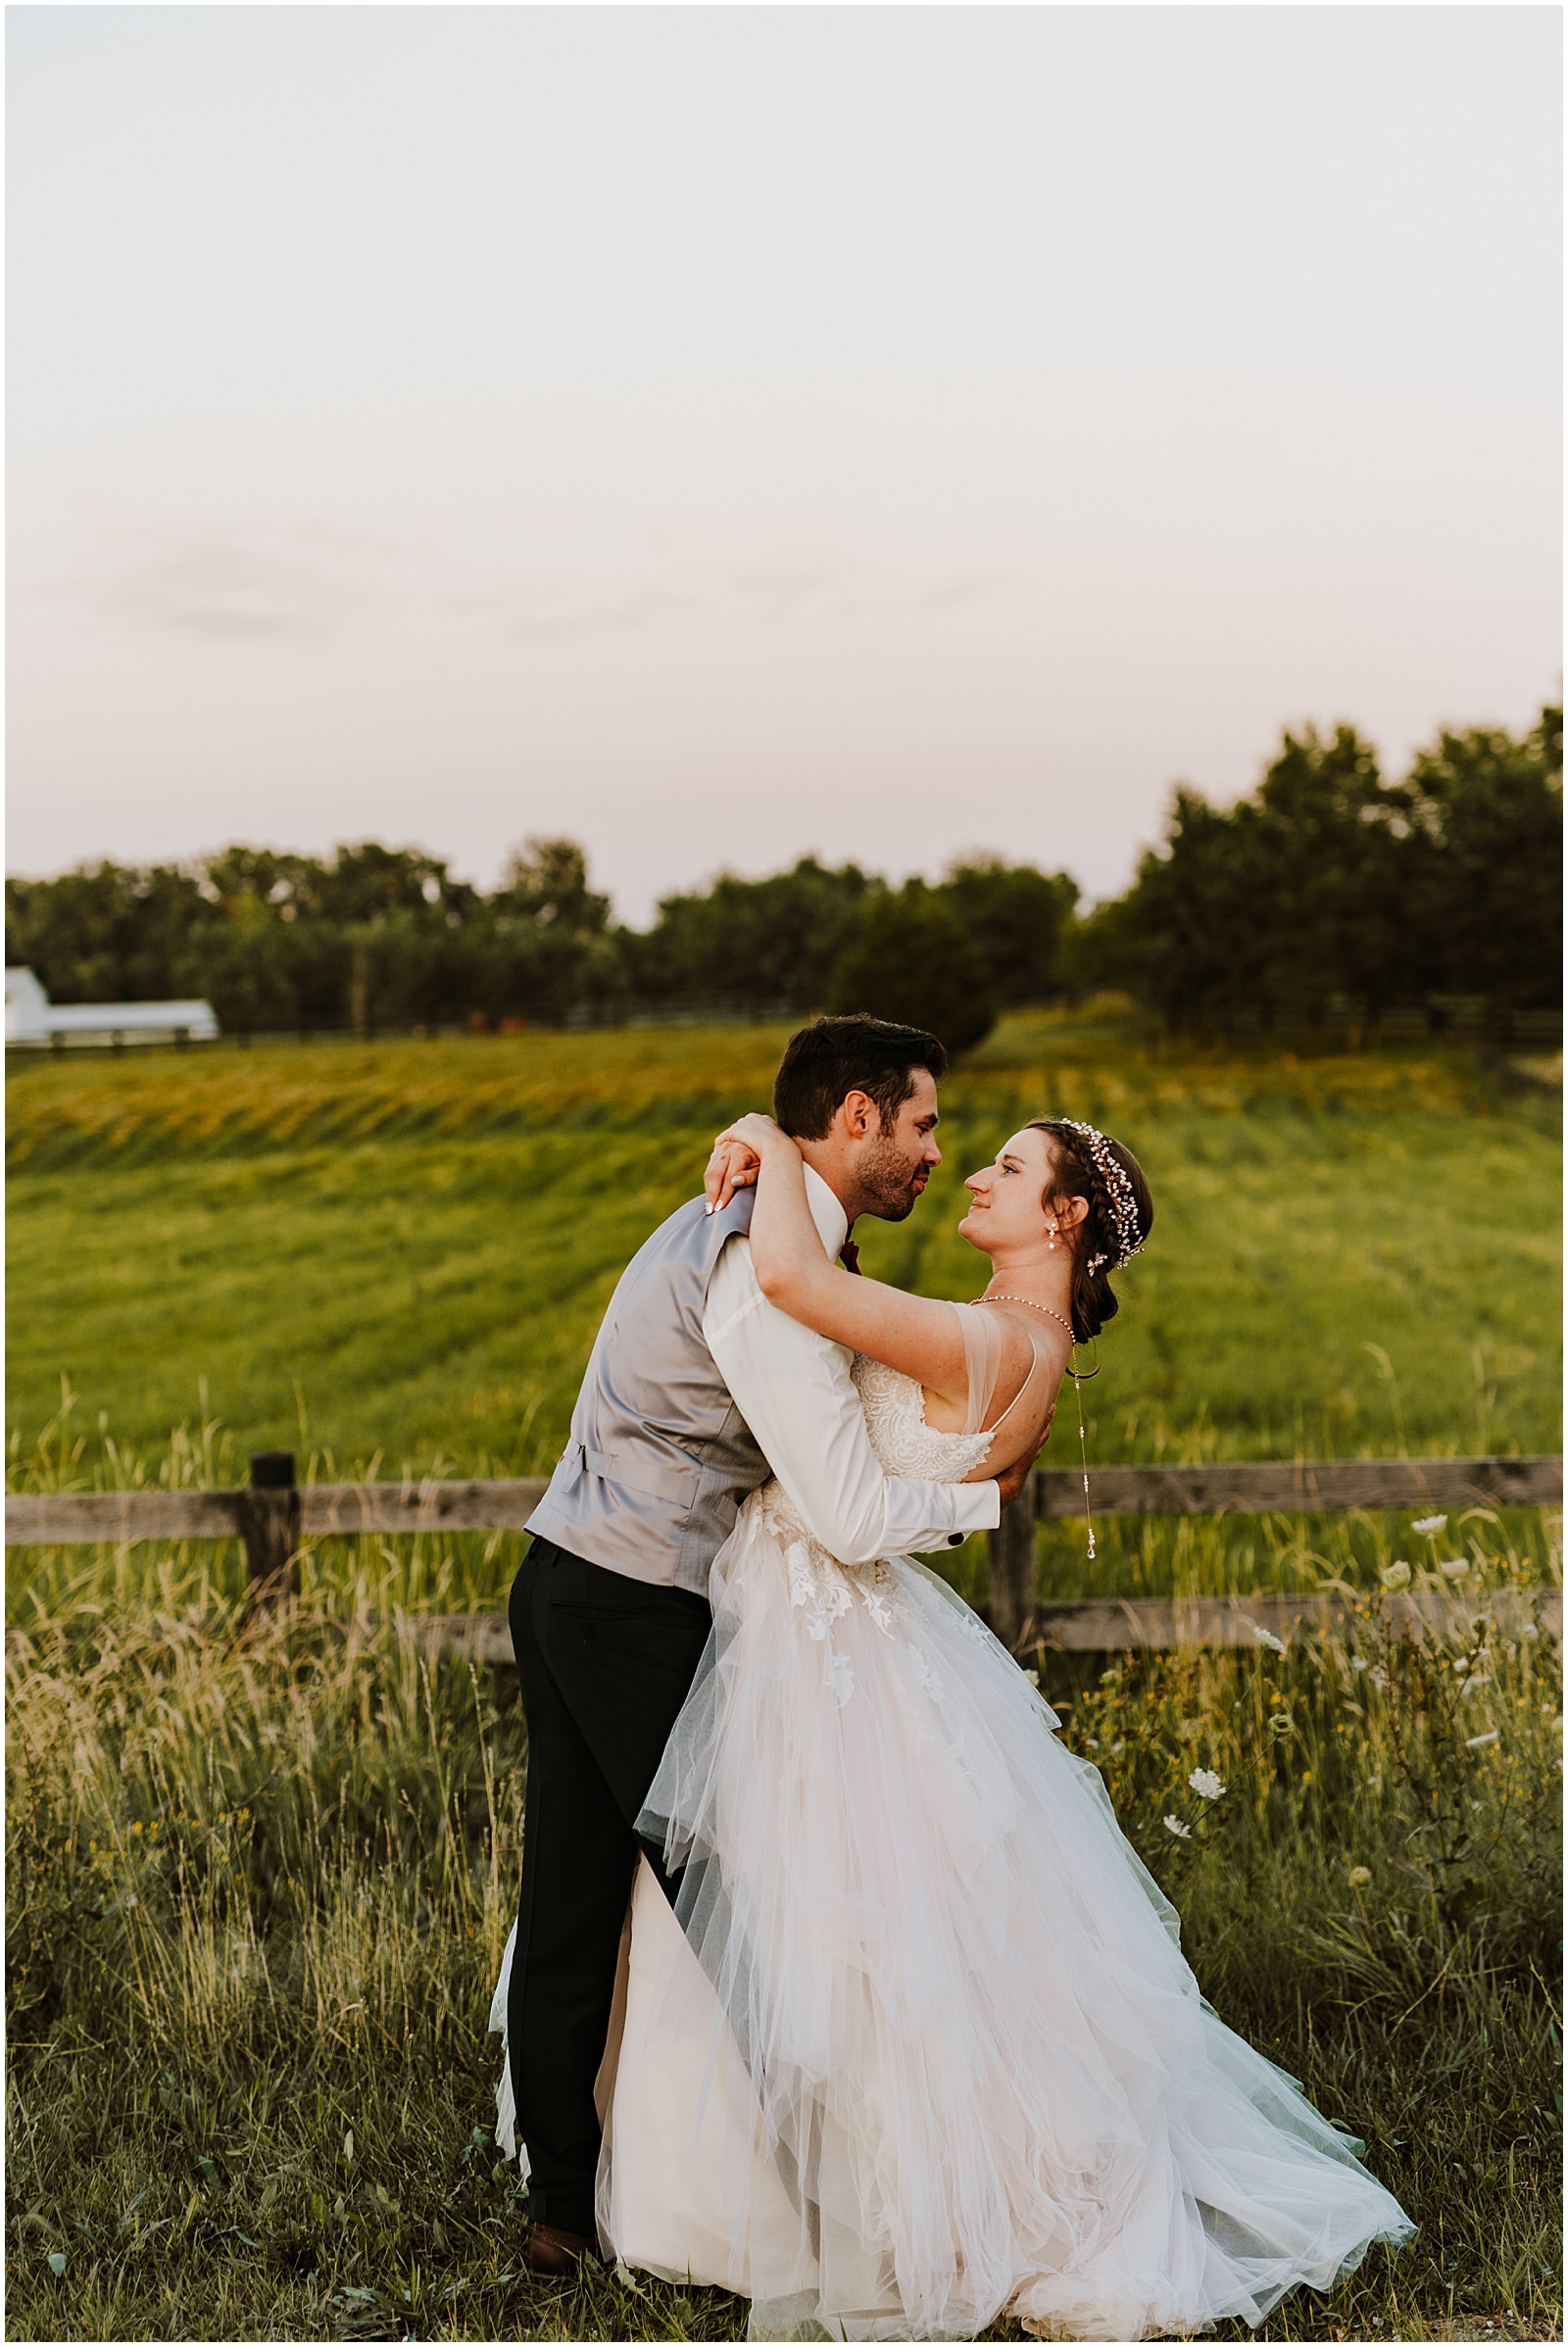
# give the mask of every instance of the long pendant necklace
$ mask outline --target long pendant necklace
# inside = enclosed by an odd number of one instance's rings
[[[1069,1355],[1069,1372],[1072,1376],[1077,1398],[1083,1486],[1087,1533],[1087,1555],[1092,1562],[1096,1555],[1095,1534],[1092,1518],[1087,1461],[1087,1445],[1080,1376]],[[1012,1301],[1052,1317],[1066,1328],[1076,1346],[1076,1338],[1070,1321],[1051,1307],[1024,1296],[1004,1292],[996,1292],[971,1300],[977,1304]]]

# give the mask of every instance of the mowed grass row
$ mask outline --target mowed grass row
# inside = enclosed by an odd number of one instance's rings
[[[760,1024],[365,1043],[343,1039],[207,1049],[185,1054],[14,1054],[8,1069],[8,1163],[39,1167],[152,1155],[425,1136],[478,1138],[482,1133],[673,1125],[703,1128],[744,1106],[764,1106],[790,1027]],[[948,1081],[970,1097],[1010,1101],[1021,1083],[1031,1100],[1106,1121],[1142,1105],[1226,1115],[1284,1104],[1307,1113],[1396,1113],[1413,1106],[1447,1116],[1493,1102],[1464,1053],[1404,1048],[1390,1051],[1192,1045],[1133,1025],[1115,998],[1080,1010],[1010,1014]]]
[[[298,1046],[194,1057],[31,1064],[10,1074],[10,1433],[19,1469],[71,1387],[95,1472],[100,1428],[156,1478],[172,1428],[219,1420],[237,1452],[285,1444],[339,1472],[536,1472],[558,1453],[582,1363],[617,1273],[646,1233],[697,1187],[711,1132],[728,1113],[763,1102],[784,1031],[724,1029],[379,1047]],[[956,1235],[963,1175],[1031,1113],[1090,1114],[1119,1133],[1146,1162],[1157,1203],[1155,1238],[1122,1279],[1123,1313],[1102,1344],[1102,1375],[1085,1389],[1097,1459],[1555,1448],[1557,1422],[1560,1149],[1548,1116],[1491,1096],[1459,1056],[1249,1062],[1153,1049],[1124,1028],[1040,1019],[1011,1020],[945,1089],[942,1173],[908,1223],[862,1226],[868,1269],[938,1295],[977,1294],[986,1265]]]

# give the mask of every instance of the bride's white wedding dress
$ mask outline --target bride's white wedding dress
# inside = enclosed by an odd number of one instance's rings
[[[1325,2289],[1377,2240],[1403,2241],[1413,2225],[1290,2079],[1219,2022],[1180,1953],[1177,1916],[1121,1834],[1098,1772],[1056,1740],[1057,1719],[1001,1644],[937,1576],[907,1557],[845,1569],[813,1540],[775,1483],[750,1497],[713,1571],[714,1639],[672,1735],[641,1823],[683,1875],[674,1914],[647,1864],[639,1863],[614,2046],[602,2076],[607,2121],[598,2195],[602,2238],[629,2266],[740,2290],[753,2300],[753,2336],[935,2337],[972,2335],[1005,2311],[1050,2334],[1118,2341],[1263,2314],[1298,2283]],[[854,1365],[875,1452],[891,1474],[956,1482],[982,1461],[991,1437],[931,1430],[912,1380],[860,1358]],[[503,2077],[500,2133],[511,2149],[511,2090]],[[491,2026],[504,2027],[506,1967]]]

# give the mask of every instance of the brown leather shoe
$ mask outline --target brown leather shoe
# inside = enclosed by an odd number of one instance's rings
[[[602,2262],[598,2239],[537,2222],[531,2226],[526,2255],[529,2269],[536,2275],[553,2278],[571,2277],[584,2260]]]

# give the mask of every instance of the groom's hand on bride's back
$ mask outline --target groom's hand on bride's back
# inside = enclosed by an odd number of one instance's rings
[[[1025,1483],[1049,1438],[1056,1406],[1054,1401],[1049,1410],[1038,1442],[1033,1450],[1023,1454],[996,1478],[1002,1506],[1006,1508],[1020,1495]]]

